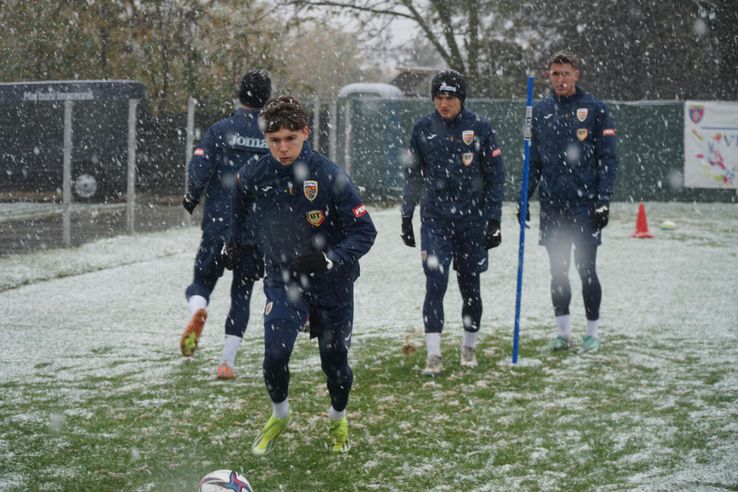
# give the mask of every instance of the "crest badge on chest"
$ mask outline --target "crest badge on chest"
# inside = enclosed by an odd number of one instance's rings
[[[471,145],[471,144],[474,140],[475,134],[474,130],[464,130],[462,133],[462,138],[463,142],[467,145]]]
[[[578,108],[576,112],[576,116],[578,120],[578,121],[583,122],[587,119],[588,113],[588,108]]]
[[[306,180],[304,182],[303,189],[305,197],[311,202],[315,200],[318,195],[318,182],[315,180]]]
[[[474,159],[474,153],[470,152],[468,152],[462,154],[462,163],[467,167],[472,164],[472,163]]]
[[[323,224],[325,220],[325,216],[322,210],[312,210],[307,212],[306,211],[306,216],[307,222],[311,225],[315,227],[319,227]]]
[[[584,141],[588,136],[588,129],[584,128],[582,128],[577,130],[577,137],[579,141]]]

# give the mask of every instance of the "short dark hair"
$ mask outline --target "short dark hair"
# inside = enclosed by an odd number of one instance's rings
[[[579,57],[569,52],[559,51],[550,57],[547,62],[547,69],[553,64],[571,64],[573,68],[577,69],[577,70],[581,69],[582,61]]]
[[[264,106],[260,114],[260,118],[262,122],[263,133],[269,133],[276,132],[283,128],[293,131],[299,131],[307,126],[307,114],[300,102],[292,96],[288,95],[282,95],[275,98],[269,99]]]

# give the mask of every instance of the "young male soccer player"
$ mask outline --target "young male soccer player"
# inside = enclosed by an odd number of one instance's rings
[[[243,233],[241,249],[255,245],[265,252],[265,268],[264,291],[267,299],[264,322],[265,343],[263,369],[266,386],[272,403],[272,414],[253,444],[252,452],[257,455],[267,454],[273,449],[277,438],[287,426],[290,418],[288,391],[290,379],[289,362],[297,336],[309,319],[311,337],[317,337],[322,368],[326,376],[331,403],[328,414],[330,421],[330,448],[337,453],[350,449],[346,411],[353,375],[348,359],[353,319],[353,285],[359,274],[359,259],[372,247],[377,231],[357,190],[346,173],[336,164],[312,149],[308,140],[307,116],[301,104],[291,96],[283,96],[267,101],[260,116],[270,153],[254,163],[243,167],[237,175],[231,223],[232,234]]]

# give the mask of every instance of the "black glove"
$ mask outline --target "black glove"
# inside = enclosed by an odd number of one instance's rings
[[[189,214],[192,215],[194,210],[198,203],[198,202],[187,195],[185,195],[182,201],[182,205]]]
[[[494,219],[490,219],[487,224],[486,228],[485,237],[485,246],[487,250],[497,247],[501,244],[501,233],[500,222]]]
[[[608,225],[609,219],[609,205],[605,203],[600,203],[595,205],[592,214],[592,220],[593,226],[597,229],[602,229]]]
[[[522,224],[521,217],[521,208],[520,203],[518,203],[517,208],[516,216],[519,224]],[[527,222],[531,221],[530,220],[530,213],[529,204],[526,204],[525,221],[527,227]]]
[[[240,253],[241,249],[239,245],[233,242],[226,241],[223,246],[220,253],[220,258],[225,268],[229,270],[233,270],[237,263]]]
[[[304,274],[319,273],[325,273],[332,267],[332,263],[323,252],[310,252],[304,254],[297,258],[296,267],[297,271]]]
[[[406,217],[402,217],[402,231],[401,236],[403,243],[407,246],[411,247],[415,247],[416,245],[412,222],[412,218]]]

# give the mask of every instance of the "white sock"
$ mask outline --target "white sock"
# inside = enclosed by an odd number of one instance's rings
[[[235,358],[238,350],[242,342],[242,338],[232,335],[225,335],[224,346],[221,358],[221,363],[224,362],[228,364],[232,369],[235,365]]]
[[[207,307],[207,301],[204,297],[197,295],[193,295],[188,299],[188,303],[190,310],[192,316],[198,310]]]
[[[339,420],[345,417],[346,415],[346,410],[340,411],[335,410],[332,406],[329,409],[328,414],[329,418],[333,420]]]
[[[283,402],[277,403],[272,402],[273,414],[276,417],[281,419],[285,418],[289,416],[289,403],[287,397]]]
[[[427,355],[430,356],[434,355],[441,357],[441,333],[426,333],[426,343]]]
[[[599,320],[587,320],[586,335],[598,338],[598,328]]]
[[[556,317],[556,322],[559,335],[569,340],[571,339],[571,315],[564,315]]]
[[[477,339],[478,331],[474,332],[464,331],[462,346],[470,347],[471,348],[475,348],[477,343]]]

